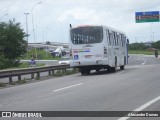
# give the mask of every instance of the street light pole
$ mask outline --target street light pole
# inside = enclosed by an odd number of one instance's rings
[[[153,39],[153,21],[151,24],[151,42]]]
[[[154,41],[154,31],[153,33],[153,43]]]
[[[31,10],[32,16],[32,23],[33,31],[34,43],[36,42],[35,38],[35,34],[34,23],[33,15],[33,11],[36,6],[37,5],[42,3],[43,2],[40,2],[36,3],[32,8],[32,12]],[[37,50],[35,45],[35,50],[36,58],[37,60]]]
[[[24,13],[26,16],[26,27],[27,39],[27,45],[28,43],[28,22],[27,15],[29,15],[29,13]],[[28,49],[27,52],[27,58],[29,58],[28,53]]]

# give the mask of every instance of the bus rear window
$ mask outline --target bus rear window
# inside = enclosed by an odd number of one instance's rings
[[[71,30],[71,40],[73,44],[89,44],[98,43],[102,42],[103,36],[103,31],[102,27],[95,26],[93,27],[83,27],[75,28]]]

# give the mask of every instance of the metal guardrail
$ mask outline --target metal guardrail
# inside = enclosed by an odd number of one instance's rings
[[[0,79],[3,78],[9,78],[9,83],[11,84],[13,83],[12,78],[12,77],[16,76],[18,77],[18,81],[22,80],[21,79],[21,76],[24,75],[31,74],[31,79],[34,79],[34,75],[36,72],[37,76],[35,77],[40,77],[40,72],[48,72],[49,77],[50,76],[54,75],[54,71],[57,70],[62,70],[60,69],[64,70],[62,69],[66,70],[66,69],[71,67],[68,65],[55,65],[57,66],[52,66],[38,67],[30,68],[20,69],[8,70],[4,70],[0,71]]]

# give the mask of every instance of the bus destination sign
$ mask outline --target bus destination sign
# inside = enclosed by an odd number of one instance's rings
[[[160,12],[158,11],[152,11],[148,12],[136,12],[135,15],[136,23],[140,23],[149,22],[159,22],[160,20]]]

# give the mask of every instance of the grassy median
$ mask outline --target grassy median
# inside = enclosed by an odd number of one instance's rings
[[[129,50],[129,54],[141,54],[150,55],[154,55],[154,51],[144,50]],[[157,52],[160,53],[160,51]]]

